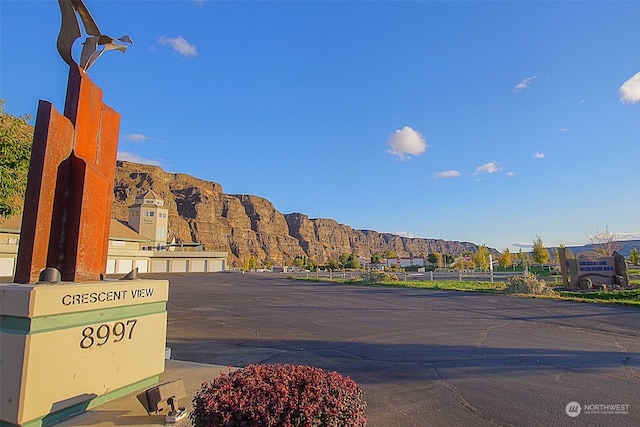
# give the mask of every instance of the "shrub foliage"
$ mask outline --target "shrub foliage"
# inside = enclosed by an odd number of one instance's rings
[[[361,275],[363,281],[369,283],[376,283],[392,281],[398,281],[398,278],[396,274],[388,273],[383,271],[377,270],[372,270]]]
[[[544,280],[538,280],[535,275],[528,273],[521,276],[514,276],[509,278],[504,292],[508,294],[518,294],[541,295],[552,295],[556,293],[548,286]]]
[[[193,399],[194,411],[189,415],[195,427],[362,427],[366,426],[366,418],[364,412],[366,404],[362,399],[362,390],[354,381],[335,372],[326,372],[321,369],[308,366],[294,365],[250,365],[245,368],[225,374],[208,383],[204,383]]]

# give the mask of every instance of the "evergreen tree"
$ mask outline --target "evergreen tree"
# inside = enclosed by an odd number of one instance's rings
[[[447,265],[453,264],[455,262],[455,258],[453,255],[449,254],[444,254],[443,256],[444,266],[447,267]]]
[[[526,253],[522,252],[522,249],[519,249],[517,256],[517,258],[520,263],[523,267],[527,265],[528,263],[528,256]]]

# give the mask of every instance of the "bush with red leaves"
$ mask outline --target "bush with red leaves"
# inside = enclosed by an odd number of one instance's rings
[[[328,373],[318,368],[296,365],[250,365],[245,368],[225,374],[208,383],[204,383],[193,399],[194,410],[190,415],[193,426],[200,427],[366,427],[366,418],[363,413],[367,404],[362,399],[362,390],[354,381],[335,372]]]

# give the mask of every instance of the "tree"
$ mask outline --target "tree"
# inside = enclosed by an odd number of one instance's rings
[[[471,269],[475,269],[476,267],[476,263],[472,260],[467,261],[464,257],[460,257],[460,258],[456,260],[453,264],[453,268],[459,270]]]
[[[28,115],[17,117],[4,112],[5,101],[0,98],[0,217],[6,218],[21,212],[20,200],[25,194],[33,137],[33,127],[27,123],[31,119]]]
[[[360,264],[358,256],[356,252],[352,252],[351,254],[342,254],[340,257],[340,261],[342,268],[358,269],[360,268]]]
[[[340,267],[340,266],[337,260],[332,259],[330,260],[329,260],[325,266],[326,269],[332,271],[338,270]]]
[[[361,268],[361,266],[359,258],[356,253],[352,254],[354,255],[352,259],[350,261],[350,268],[355,269],[357,270]]]
[[[478,251],[473,255],[473,259],[476,265],[482,269],[482,271],[488,271],[490,266],[490,260],[489,251],[486,245],[481,245],[478,249]]]
[[[589,239],[594,248],[595,251],[604,256],[611,256],[614,251],[619,251],[622,246],[619,235],[610,231],[608,224],[603,232],[597,232]]]
[[[431,263],[435,265],[440,269],[443,265],[443,255],[437,252],[435,252],[428,255],[427,260]]]
[[[445,254],[444,253],[443,258],[445,265],[446,268],[447,266],[448,265],[453,264],[455,260],[455,258],[453,255],[449,254]]]
[[[536,238],[533,242],[533,250],[532,257],[535,263],[540,264],[545,264],[549,262],[550,256],[549,251],[545,247],[543,242],[540,236],[536,236]]]
[[[638,249],[634,247],[630,252],[629,254],[630,262],[635,266],[636,266],[640,263],[640,259]]]
[[[257,268],[257,261],[255,257],[253,256],[252,256],[247,260],[246,258],[244,261],[244,269],[247,270],[253,270]]]
[[[382,262],[382,256],[380,253],[376,252],[377,253],[372,254],[370,260],[372,264],[381,264]]]
[[[338,261],[340,268],[347,268],[348,259],[350,254],[344,253],[340,255]]]
[[[393,250],[385,250],[383,254],[383,257],[388,259],[391,258],[396,258],[396,252]]]
[[[512,265],[512,257],[508,248],[506,248],[498,257],[498,264],[503,267],[508,267]]]
[[[526,266],[528,263],[528,256],[526,253],[522,252],[522,249],[519,249],[517,256],[518,261],[519,261],[522,266]]]

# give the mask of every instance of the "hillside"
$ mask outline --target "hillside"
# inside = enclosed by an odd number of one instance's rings
[[[222,185],[179,173],[166,173],[160,167],[117,161],[112,217],[125,221],[128,217],[128,206],[132,205],[136,196],[151,189],[164,199],[165,205],[169,210],[169,238],[175,237],[178,242],[202,242],[206,250],[230,252],[228,261],[231,266],[242,266],[244,261],[253,256],[259,262],[267,260],[274,264],[290,263],[296,256],[306,257],[311,261],[322,263],[338,258],[340,254],[356,252],[361,257],[368,258],[374,253],[392,249],[399,256],[426,256],[433,252],[445,253],[454,255],[477,251],[478,246],[472,243],[420,238],[410,238],[368,230],[356,230],[330,219],[311,218],[301,213],[281,214],[269,200],[254,195],[233,195],[223,193]]]
[[[620,246],[618,253],[628,258],[630,251],[634,248],[640,249],[640,240],[624,240],[619,242]],[[597,248],[592,244],[577,246],[569,246],[569,249],[576,254],[582,252],[589,251],[593,251]]]

